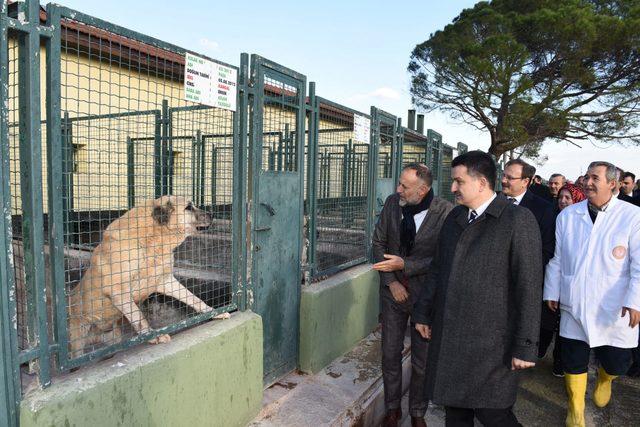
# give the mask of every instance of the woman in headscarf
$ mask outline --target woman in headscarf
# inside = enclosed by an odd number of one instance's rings
[[[560,211],[569,206],[575,203],[581,202],[586,199],[586,195],[581,188],[574,184],[565,184],[560,190],[558,194],[558,208]]]

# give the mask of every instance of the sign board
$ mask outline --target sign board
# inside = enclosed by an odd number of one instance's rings
[[[354,139],[356,142],[368,144],[370,143],[370,119],[362,115],[354,114]]]
[[[184,84],[185,96],[185,100],[219,108],[236,111],[237,77],[237,70],[233,68],[220,64],[214,62],[187,52],[185,58],[185,79]]]

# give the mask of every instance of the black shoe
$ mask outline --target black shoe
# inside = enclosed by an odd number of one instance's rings
[[[636,363],[633,363],[629,369],[627,373],[627,376],[632,377],[640,377],[640,364]]]
[[[398,408],[394,409],[388,410],[385,417],[383,421],[383,426],[386,427],[398,427],[399,423],[400,422],[402,417],[402,413],[401,408]]]
[[[560,378],[562,378],[565,376],[564,372],[560,363],[554,363],[552,371],[553,376]]]

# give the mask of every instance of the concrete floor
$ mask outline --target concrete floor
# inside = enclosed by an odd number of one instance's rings
[[[384,415],[384,401],[380,365],[380,334],[377,330],[349,352],[335,361],[316,375],[291,374],[265,391],[262,413],[249,425],[253,427],[346,426],[370,427],[379,425]],[[563,379],[551,376],[552,362],[548,356],[534,368],[523,372],[515,412],[523,426],[563,427],[566,414],[566,396]],[[595,380],[596,366],[594,362],[589,373],[589,385],[587,393],[586,413],[587,427],[615,427],[640,426],[640,378],[621,377],[614,382],[612,402],[604,409],[596,408],[590,399]],[[431,404],[426,416],[427,424],[431,427],[445,426],[443,408]],[[410,372],[409,340],[406,340],[403,367],[406,388]],[[405,427],[411,426],[408,414],[408,395],[404,396],[403,403],[404,418],[401,425]]]

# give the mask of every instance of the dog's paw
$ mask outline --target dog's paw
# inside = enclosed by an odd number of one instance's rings
[[[214,317],[214,319],[229,319],[231,317],[230,313],[226,312],[224,313],[223,313]]]
[[[148,341],[151,344],[156,344],[167,343],[171,341],[171,339],[170,335],[166,334],[162,334]]]

